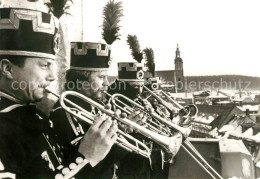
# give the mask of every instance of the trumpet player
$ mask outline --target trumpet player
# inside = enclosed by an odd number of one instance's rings
[[[85,42],[71,42],[71,60],[70,69],[66,71],[66,79],[65,90],[69,90],[76,91],[99,102],[102,102],[103,91],[106,91],[108,86],[107,73],[110,61],[110,50],[106,44]],[[77,149],[81,139],[89,129],[89,125],[82,123],[75,118],[70,114],[63,109],[57,101],[50,115],[55,130],[59,137],[59,140],[62,144],[64,148],[64,152],[70,155],[71,151],[75,151]],[[101,178],[105,176],[100,175],[100,170],[104,170],[100,164],[94,168],[88,167],[84,168],[80,173],[80,177],[91,178]],[[93,114],[97,114],[98,111],[91,106],[83,103],[77,99],[70,99],[74,102]],[[112,175],[110,171],[111,167],[105,167],[110,169],[107,171],[102,173],[108,176]],[[111,122],[109,119],[104,122]],[[95,140],[93,137],[93,141]]]
[[[107,91],[109,83],[107,79],[110,62],[110,50],[108,45],[100,43],[84,42],[71,42],[71,60],[70,69],[66,73],[66,80],[65,89],[78,92],[90,98],[99,103],[104,105],[104,92]],[[65,153],[69,153],[77,148],[82,137],[88,129],[88,125],[78,119],[77,119],[60,107],[59,101],[54,107],[50,115],[55,130],[60,136],[59,140],[63,144]],[[118,167],[116,164],[127,152],[116,146],[114,146],[108,155],[102,162],[93,168],[89,167],[83,169],[80,173],[83,178],[115,178]],[[70,100],[93,114],[97,114],[98,110],[92,106],[83,102],[78,99],[71,98]],[[143,116],[135,115],[130,115],[127,119],[136,120]],[[117,115],[121,112],[116,111]]]
[[[117,125],[113,124],[111,120],[106,121],[104,116],[97,117],[95,122],[81,140],[80,144],[73,153],[72,151],[68,161],[66,154],[61,150],[62,144],[57,139],[49,119],[41,118],[37,113],[34,103],[41,100],[43,98],[45,90],[55,78],[53,70],[53,65],[58,42],[56,37],[57,27],[57,19],[40,8],[37,3],[42,3],[42,1],[25,1],[21,2],[11,0],[6,2],[12,4],[5,6],[9,8],[0,8],[1,19],[0,22],[0,117],[0,178],[57,178],[62,178],[76,173],[77,169],[84,165],[91,167],[96,166],[108,153],[117,138]],[[104,136],[99,134],[104,133],[108,134]]]
[[[144,159],[135,154],[129,154],[120,161],[120,169],[118,173],[119,178],[123,177],[132,178],[168,178],[168,166],[164,167],[163,171],[162,168],[161,157],[160,148],[158,145],[154,145],[153,149],[151,159],[152,157],[152,168],[151,170],[150,162],[146,159]],[[144,74],[144,68],[142,63],[132,62],[127,63],[123,62],[118,64],[118,79],[109,87],[108,92],[110,94],[120,93],[133,100],[139,99],[142,94],[143,89],[142,88],[145,83]],[[176,134],[176,151],[178,151],[180,147],[181,141],[182,138],[180,134]],[[143,101],[145,107],[148,111],[153,110],[152,105],[147,101]],[[137,120],[136,122],[140,124],[144,123],[144,120]],[[143,113],[139,111],[135,111],[136,114],[143,115]],[[132,105],[126,101],[121,100],[125,103],[130,106]],[[155,147],[156,151],[154,149]]]

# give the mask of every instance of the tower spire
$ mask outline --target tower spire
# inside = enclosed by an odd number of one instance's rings
[[[177,43],[176,53],[175,51],[176,54],[174,62],[175,64],[175,70],[183,70],[183,62],[180,56],[180,52],[178,44]]]
[[[181,57],[180,56],[180,52],[178,43],[177,42],[176,54],[174,62],[175,66],[174,75],[176,90],[177,93],[177,91],[179,92],[184,91],[184,80],[183,65],[183,61]]]
[[[180,53],[178,44],[177,42],[176,54],[176,58],[180,58]]]

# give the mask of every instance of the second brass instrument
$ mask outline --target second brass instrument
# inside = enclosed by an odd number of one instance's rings
[[[172,131],[171,136],[175,132],[179,132],[184,136],[184,140],[181,146],[197,163],[197,164],[205,170],[212,178],[217,179],[223,179],[219,173],[213,168],[207,162],[196,149],[190,142],[188,138],[187,138],[190,132],[190,129],[182,127],[176,124],[175,124],[168,120],[160,116],[154,112],[147,112],[150,116],[156,120],[154,121],[159,121],[167,127],[171,129]],[[121,94],[113,94],[115,95],[110,95],[111,100],[114,106],[115,106],[129,114],[129,112],[136,110],[141,110],[146,113],[146,111],[145,107],[141,105]],[[157,131],[159,130],[163,136],[164,133],[162,129],[158,124],[157,126]],[[126,101],[131,104],[132,104],[132,107],[131,107],[127,105],[122,101]],[[119,97],[120,98],[122,99],[120,101]]]

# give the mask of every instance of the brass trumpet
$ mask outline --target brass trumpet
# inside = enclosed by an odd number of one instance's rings
[[[181,146],[204,170],[213,178],[216,179],[223,179],[220,174],[217,173],[207,162],[190,142],[187,138],[190,132],[190,129],[179,126],[163,118],[154,112],[146,112],[144,107],[141,105],[121,94],[113,94],[115,95],[110,95],[110,98],[113,105],[120,109],[129,114],[130,113],[137,109],[141,110],[145,113],[146,113],[150,114],[152,118],[156,121],[160,121],[162,123],[167,127],[176,132],[180,132],[184,137],[185,138]],[[163,135],[164,133],[158,125],[159,129],[158,127],[157,129],[162,132],[159,133]],[[131,104],[132,106],[127,105],[122,101],[125,101]],[[119,97],[120,98],[122,99],[120,101]],[[124,105],[126,106],[121,106]]]
[[[147,128],[151,129],[151,130],[160,134],[162,134],[166,136],[170,136],[171,134],[168,128],[162,127],[164,125],[158,121],[153,121],[153,119],[148,115],[147,121],[149,121],[145,124],[147,127]],[[136,110],[132,107],[131,107],[125,103],[120,100],[116,97],[111,98],[112,96],[112,95],[106,92],[104,92],[110,99],[108,103],[110,104],[112,99],[113,99],[112,106],[119,109],[129,115],[135,111]],[[122,96],[124,95],[116,94],[117,95]],[[146,113],[145,111],[142,112]],[[121,104],[116,104],[119,103]],[[137,107],[139,107],[138,105]],[[132,103],[132,100],[131,101]]]
[[[162,90],[158,90],[158,92],[159,92],[166,97],[169,102],[167,102],[156,94],[156,93],[152,91],[148,88],[145,86],[142,87],[150,94],[146,99],[147,99],[151,96],[153,96],[158,102],[162,104],[170,111],[176,113],[181,116],[186,117],[188,116],[193,118],[197,115],[198,111],[197,106],[193,104],[189,104],[183,107],[181,105],[171,98],[171,96],[164,91]]]
[[[150,117],[156,120],[154,121],[158,121],[162,123],[168,127],[172,130],[176,132],[180,132],[184,137],[188,137],[189,133],[190,133],[190,129],[186,128],[184,128],[173,123],[164,118],[163,118],[154,112],[147,112],[145,109],[145,107],[132,100],[125,96],[121,94],[113,94],[111,97],[111,101],[113,105],[120,109],[129,114],[129,111],[125,110],[130,108],[128,106],[125,108],[121,106],[116,102],[118,102],[122,104],[125,104],[121,101],[126,101],[131,104],[132,104],[133,108],[133,110],[136,109],[138,109],[144,112],[145,113],[149,113]],[[120,97],[121,99],[121,100],[119,99]]]
[[[73,96],[77,97],[82,100],[89,102],[89,100],[97,105],[98,105],[102,106],[100,104],[81,94],[77,92],[73,91],[66,91],[59,95],[46,89],[46,92],[50,93],[59,98],[59,101],[62,108],[69,113],[84,122],[90,125],[92,125],[94,121],[94,117],[95,117],[92,113],[84,109],[67,98],[67,96]],[[134,152],[143,156],[150,159],[151,151],[147,146],[140,141],[131,136],[131,135],[127,134],[120,130],[118,130],[118,136],[116,143],[119,146],[129,151],[130,152]],[[131,141],[135,143],[135,145],[131,144],[130,142],[126,142],[126,138]],[[103,108],[104,112],[105,108]],[[66,105],[69,104],[70,106]]]
[[[77,92],[73,91],[67,91],[63,92],[60,96],[48,90],[47,92],[51,93],[58,97],[59,97],[59,101],[63,109],[70,113],[70,114],[91,125],[93,124],[94,120],[94,115],[73,102],[66,97],[69,96],[73,96],[78,98],[96,108],[103,113],[104,113],[122,123],[130,127],[137,132],[141,134],[147,138],[157,143],[169,153],[174,155],[174,150],[175,146],[174,142],[175,138],[173,137],[169,137],[158,134],[126,118],[120,118],[116,116],[112,110],[107,110],[104,106],[85,96]],[[116,144],[125,149],[129,151],[134,152],[150,159],[151,150],[144,144],[130,135],[125,133],[119,129],[118,132],[119,136],[117,139]],[[132,144],[128,141],[126,139],[132,140],[136,144]],[[120,136],[124,136],[123,140]],[[144,149],[140,149],[141,146]],[[65,104],[71,105],[69,106]]]
[[[149,93],[149,96],[145,99],[147,99],[152,96],[161,104],[167,108],[170,113],[175,114],[174,117],[179,117],[179,120],[174,122],[180,126],[188,125],[194,120],[197,115],[198,111],[197,106],[193,104],[189,104],[185,106],[184,107],[174,100],[173,100],[171,96],[164,91],[162,90],[160,90],[156,91],[162,94],[162,95],[166,97],[169,102],[167,102],[156,94],[156,93],[152,91],[148,88],[145,86],[142,87]]]

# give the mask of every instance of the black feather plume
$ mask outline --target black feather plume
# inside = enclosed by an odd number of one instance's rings
[[[152,73],[153,78],[155,74],[155,68],[154,57],[154,53],[152,48],[146,48],[143,50],[146,55],[147,59],[147,65],[149,69],[148,71],[151,73]]]
[[[66,9],[65,5],[68,0],[49,0],[51,1],[45,4],[50,8],[50,10],[53,14],[55,16],[58,18],[59,18],[63,15],[66,10]],[[71,0],[70,0],[70,1],[74,2]]]
[[[102,35],[103,39],[107,42],[106,43],[111,45],[114,41],[118,40],[120,36],[119,31],[121,26],[119,26],[120,19],[123,15],[123,13],[122,2],[116,2],[113,0],[109,0],[105,7],[103,9],[103,18],[102,31],[103,29]]]
[[[131,53],[133,57],[137,62],[141,63],[142,59],[143,59],[142,52],[141,53],[139,42],[136,35],[128,35],[127,40],[127,42],[132,52]]]

